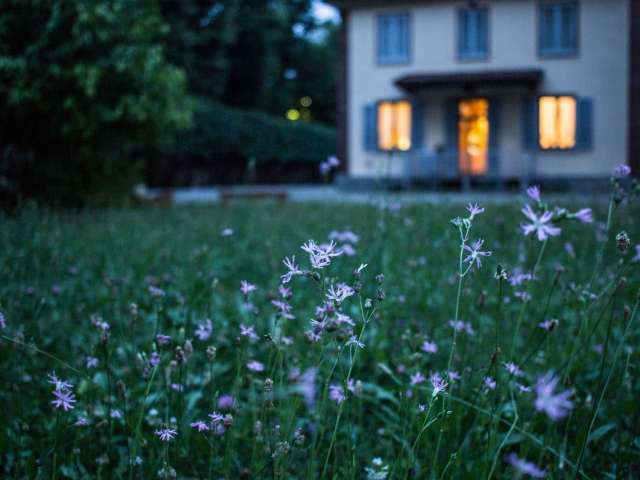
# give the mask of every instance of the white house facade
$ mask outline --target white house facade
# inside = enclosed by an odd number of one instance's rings
[[[404,0],[345,0],[332,2],[342,9],[343,60],[339,101],[340,155],[345,159],[350,179],[390,177],[405,180],[526,181],[553,179],[577,180],[606,178],[617,163],[630,163],[637,174],[640,151],[639,53],[640,8],[637,0]]]

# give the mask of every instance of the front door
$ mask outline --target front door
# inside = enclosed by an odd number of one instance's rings
[[[458,161],[460,174],[465,175],[486,175],[488,167],[489,131],[490,127],[489,120],[489,103],[487,99],[481,98],[460,100],[458,104]]]

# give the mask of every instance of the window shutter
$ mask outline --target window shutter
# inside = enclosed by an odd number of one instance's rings
[[[414,98],[411,102],[411,142],[411,150],[420,150],[424,145],[424,103],[418,98]]]
[[[478,11],[478,23],[479,21],[478,30],[479,39],[478,41],[479,55],[486,55],[488,51],[488,9],[484,8]]]
[[[490,100],[489,107],[489,166],[488,170],[490,175],[497,175],[499,171],[500,127],[501,129],[500,121],[502,104],[500,100],[496,98]]]
[[[593,101],[589,98],[577,98],[577,117],[576,140],[576,148],[583,149],[588,149],[592,148],[593,138]]]
[[[536,97],[527,96],[522,98],[522,147],[526,150],[535,150],[538,146],[538,122],[537,118],[538,114],[537,101]]]
[[[409,60],[409,51],[410,37],[409,28],[410,30],[409,21],[409,15],[399,15],[395,17],[397,28],[397,35],[396,39],[397,43],[397,47],[395,52],[395,56],[398,61],[405,62]]]
[[[363,121],[364,133],[363,131],[364,147],[365,151],[373,151],[377,150],[377,105],[374,103],[369,103],[364,106],[363,113]]]

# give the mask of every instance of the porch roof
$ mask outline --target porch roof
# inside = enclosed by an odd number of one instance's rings
[[[474,71],[459,71],[423,74],[411,74],[400,77],[395,80],[397,86],[411,93],[428,90],[439,89],[457,88],[470,89],[489,86],[494,87],[521,86],[532,89],[536,87],[543,78],[543,69],[519,69],[517,70],[496,70]]]

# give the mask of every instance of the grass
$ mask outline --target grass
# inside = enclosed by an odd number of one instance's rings
[[[638,263],[632,263],[634,241],[625,255],[617,249],[615,235],[624,229],[635,242],[640,238],[639,209],[624,202],[613,207],[608,233],[606,204],[594,207],[595,224],[558,220],[563,233],[544,242],[522,235],[519,225],[526,220],[517,201],[512,205],[490,205],[468,225],[452,226],[451,218],[469,216],[462,205],[361,206],[232,203],[226,206],[138,209],[63,214],[26,209],[17,217],[4,219],[0,233],[0,310],[8,324],[0,333],[0,471],[4,478],[512,478],[519,475],[510,453],[545,470],[549,478],[637,478],[640,467],[638,356]],[[286,319],[270,301],[278,298],[283,258],[294,255],[301,268],[309,270],[308,256],[299,247],[310,238],[324,243],[331,230],[357,232],[356,255],[333,257],[330,266],[291,279],[293,319]],[[349,284],[357,293],[332,306],[353,319],[354,325],[329,323],[316,343],[307,338],[311,318],[327,319],[316,311],[339,281]],[[551,371],[558,381],[555,393],[569,390],[573,406],[565,417],[554,420],[535,408],[537,380]],[[55,408],[47,374],[55,370],[57,376],[70,382],[77,401],[69,412]],[[482,268],[468,267],[461,246],[485,238]],[[211,337],[200,342],[194,331],[206,318],[212,321]],[[190,425],[200,419],[211,429],[209,412],[221,412],[213,430],[199,432]],[[435,396],[429,375],[438,372],[448,387]],[[448,320],[468,321],[475,334],[451,329]],[[510,281],[519,273],[535,272],[534,280],[513,286]],[[178,434],[166,443],[153,432],[172,427]],[[257,285],[257,290],[244,296],[239,289],[241,279]],[[240,335],[240,325],[255,327],[256,341]],[[524,373],[516,378],[503,367],[513,361]],[[546,333],[538,323],[553,318],[560,324]],[[438,345],[436,354],[421,350],[426,339]],[[498,265],[507,270],[510,279],[495,279]],[[231,408],[217,404],[226,394],[234,398]],[[265,366],[262,372],[246,367],[253,359]],[[167,345],[154,337],[157,332],[172,337]],[[153,296],[150,285],[161,289],[165,296]],[[358,277],[352,272],[362,263],[367,265]],[[235,231],[232,236],[220,236],[227,226]],[[533,389],[522,393],[518,383]],[[155,351],[160,364],[150,362]]]

